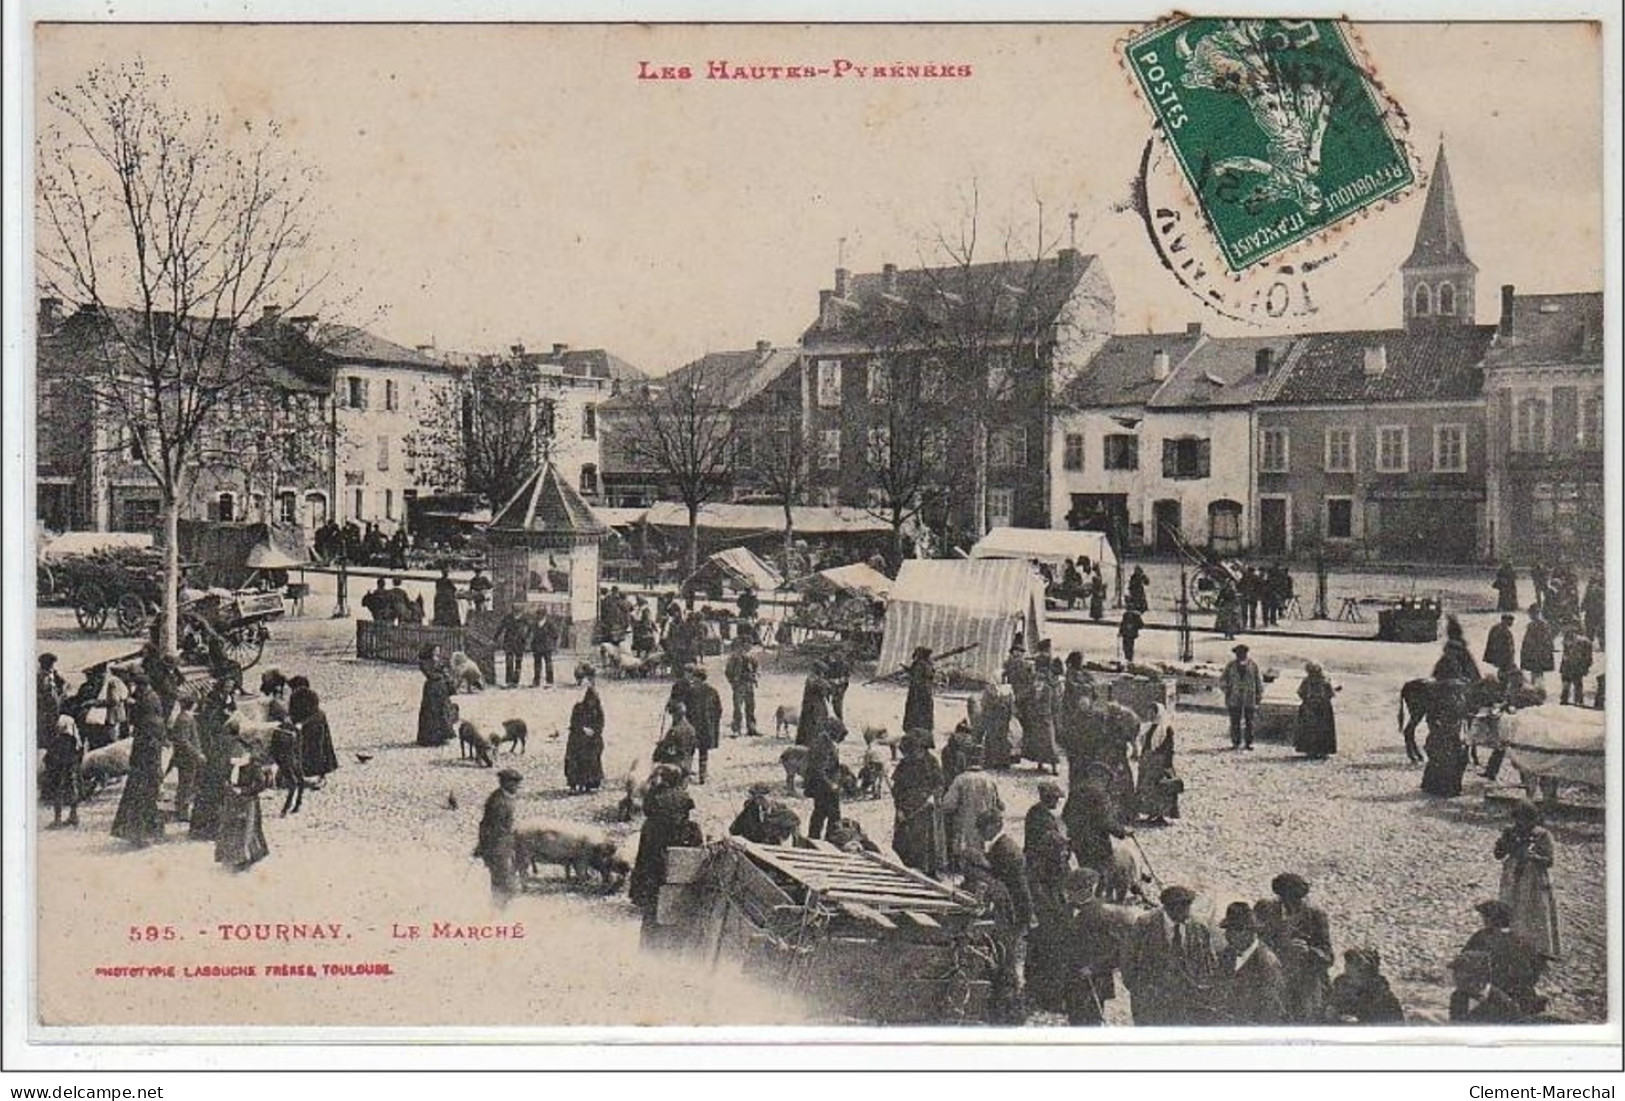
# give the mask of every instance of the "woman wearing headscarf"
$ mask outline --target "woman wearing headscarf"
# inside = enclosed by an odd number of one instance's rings
[[[1135,796],[1135,805],[1139,815],[1152,825],[1159,825],[1180,817],[1179,797],[1184,787],[1184,781],[1176,775],[1174,766],[1175,746],[1174,728],[1167,718],[1165,708],[1159,705],[1158,721],[1152,728],[1151,744],[1140,760]]]
[[[1462,627],[1456,617],[1448,616],[1446,627],[1447,638],[1443,651],[1434,668],[1433,673],[1434,680],[1453,680],[1475,685],[1481,678],[1479,668],[1466,644]]]
[[[418,719],[416,743],[420,746],[443,746],[454,737],[451,709],[452,683],[450,675],[440,657],[440,647],[435,644],[428,644],[418,654],[420,671],[424,677]]]
[[[1007,691],[996,685],[988,685],[982,694],[977,714],[978,738],[981,745],[984,768],[1002,770],[1010,767],[1014,759],[1014,748],[1011,740],[1010,725],[1013,712],[1011,698]]]
[[[234,689],[229,682],[215,681],[199,705],[197,715],[199,744],[202,754],[197,787],[190,815],[189,836],[195,840],[215,840],[222,810],[230,785],[233,770],[230,739],[225,729],[225,722],[233,706]]]
[[[1041,771],[1047,768],[1054,776],[1059,774],[1059,758],[1056,743],[1056,717],[1060,702],[1060,680],[1062,667],[1059,659],[1045,659],[1040,655],[1033,684],[1033,698],[1029,711],[1032,723],[1023,723],[1021,757],[1037,764]]]
[[[235,778],[229,783],[221,810],[215,845],[214,860],[240,872],[269,855],[269,847],[264,833],[260,793],[270,786],[268,770],[259,759],[252,757],[235,769]]]
[[[1505,828],[1495,844],[1494,855],[1502,864],[1499,898],[1512,912],[1512,930],[1521,935],[1546,957],[1557,959],[1561,952],[1557,909],[1549,872],[1555,858],[1555,846],[1551,833],[1543,826],[1541,811],[1525,797],[1512,804],[1512,825]]]
[[[317,694],[307,683],[293,687],[289,701],[290,719],[298,729],[300,757],[303,772],[308,788],[319,789],[325,781],[325,777],[339,767],[328,721]],[[294,678],[292,684],[304,678]]]
[[[895,813],[892,847],[902,864],[929,875],[936,876],[946,864],[946,841],[939,802],[945,786],[942,768],[923,739],[910,733],[900,742],[903,758],[894,771],[891,781]]]
[[[601,701],[596,691],[594,678],[589,670],[585,679],[585,690],[581,699],[574,704],[571,710],[564,765],[567,788],[573,793],[584,793],[598,790],[604,779],[602,761],[605,718]]]
[[[132,717],[133,733],[129,769],[111,831],[114,836],[138,846],[144,846],[163,838],[164,822],[158,807],[159,792],[164,769],[163,756],[166,728],[159,698],[144,676],[133,674]]]
[[[1335,717],[1333,708],[1334,688],[1327,679],[1321,666],[1313,661],[1305,665],[1305,677],[1298,689],[1300,700],[1294,746],[1297,752],[1318,761],[1337,752]]]

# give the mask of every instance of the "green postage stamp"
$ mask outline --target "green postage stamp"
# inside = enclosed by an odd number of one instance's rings
[[[1396,130],[1396,113],[1388,109],[1357,58],[1357,48],[1337,23],[1327,20],[1246,20],[1184,19],[1158,26],[1125,43],[1127,61],[1156,116],[1231,269],[1238,272],[1377,203],[1400,194],[1415,182],[1415,172]]]

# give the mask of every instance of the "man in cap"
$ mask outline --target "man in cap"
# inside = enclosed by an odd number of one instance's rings
[[[732,702],[731,730],[735,736],[740,735],[742,726],[747,736],[759,736],[761,732],[757,726],[755,693],[759,677],[759,663],[751,651],[750,637],[741,632],[733,640],[732,651],[725,667],[725,676],[731,688]]]
[[[1068,918],[1065,926],[1064,945],[1063,1009],[1071,1026],[1099,1026],[1103,1024],[1104,1004],[1116,995],[1115,973],[1120,957],[1119,934],[1131,929],[1135,909],[1107,904],[1099,895],[1100,875],[1092,869],[1084,868],[1068,872],[1063,888]]]
[[[1516,647],[1512,628],[1515,621],[1513,614],[1507,613],[1500,616],[1500,622],[1490,628],[1483,654],[1484,662],[1504,675],[1507,670],[1515,668],[1517,664]]]
[[[1220,926],[1227,941],[1218,958],[1220,997],[1217,1023],[1232,1025],[1278,1025],[1289,1020],[1284,999],[1285,982],[1281,962],[1261,939],[1253,909],[1248,903],[1238,901],[1230,903]]]
[[[1491,960],[1488,953],[1481,951],[1464,951],[1449,965],[1456,984],[1449,1001],[1449,1018],[1452,1023],[1501,1024],[1519,1023],[1527,1019],[1515,999],[1491,981]]]
[[[509,767],[497,772],[498,788],[489,795],[485,803],[478,833],[478,844],[472,855],[484,862],[490,875],[493,902],[500,908],[505,907],[516,891],[517,877],[514,830],[516,797],[522,778],[520,773]]]
[[[1512,929],[1513,915],[1511,907],[1498,899],[1490,899],[1479,903],[1474,909],[1482,917],[1483,927],[1473,933],[1464,947],[1463,952],[1482,952],[1488,956],[1490,963],[1489,982],[1512,998],[1524,1013],[1531,1015],[1543,1012],[1547,1001],[1536,993],[1536,985],[1544,973],[1546,961],[1528,940]]]
[[[66,681],[56,669],[57,655],[48,652],[40,654],[38,659],[36,713],[37,749],[44,749],[49,746],[56,732],[57,722],[66,694]]]
[[[1288,1020],[1294,1023],[1319,1024],[1324,1016],[1326,995],[1330,985],[1329,969],[1335,960],[1326,913],[1304,901],[1311,890],[1308,882],[1297,873],[1287,872],[1273,877],[1271,890],[1275,897],[1257,902],[1254,909],[1262,939],[1280,961],[1285,986],[1283,996]]]
[[[1130,992],[1134,1024],[1141,1026],[1207,1024],[1211,1014],[1211,988],[1217,963],[1211,928],[1190,916],[1195,893],[1184,886],[1170,885],[1159,894],[1160,909],[1140,917],[1126,940],[1121,968],[1124,981]]]
[[[1221,676],[1221,684],[1230,720],[1229,730],[1233,749],[1253,749],[1254,733],[1257,709],[1263,693],[1263,684],[1260,670],[1249,656],[1249,647],[1243,642],[1233,647],[1234,658],[1226,665]]]
[[[756,843],[782,843],[783,838],[777,838],[772,825],[774,810],[781,805],[771,798],[772,786],[766,782],[755,782],[749,786],[747,800],[729,828],[729,834]]]

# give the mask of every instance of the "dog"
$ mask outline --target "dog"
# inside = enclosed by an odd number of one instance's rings
[[[587,682],[595,679],[595,670],[593,666],[584,662],[576,665],[574,672],[574,678],[576,687],[580,687]]]
[[[884,727],[865,726],[862,731],[863,739],[866,745],[878,745],[886,747],[890,751],[891,759],[894,763],[900,758],[900,749],[903,737],[901,733],[893,735]]]
[[[464,652],[456,651],[450,655],[449,665],[455,691],[480,692],[484,687],[484,678],[478,666]]]
[[[792,735],[798,730],[800,723],[800,709],[789,705],[779,705],[775,711],[775,720],[776,734],[781,737]]]

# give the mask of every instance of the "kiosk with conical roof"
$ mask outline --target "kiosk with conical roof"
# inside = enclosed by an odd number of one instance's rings
[[[497,512],[486,529],[496,610],[545,610],[565,626],[586,625],[588,639],[598,611],[599,548],[607,530],[579,494],[550,462],[544,462]]]

